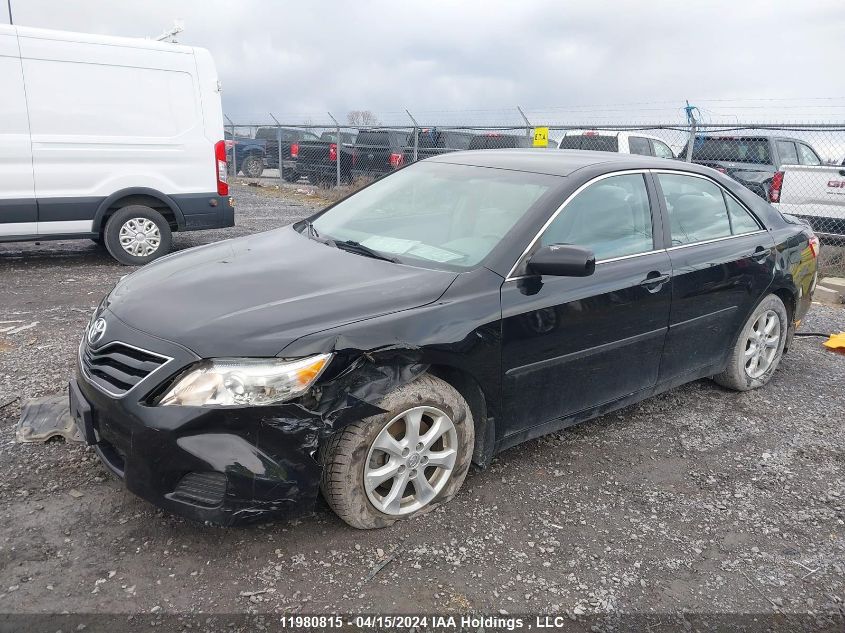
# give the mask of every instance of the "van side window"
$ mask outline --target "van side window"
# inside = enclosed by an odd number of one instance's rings
[[[572,244],[591,248],[598,260],[646,252],[653,250],[652,220],[648,195],[643,176],[639,173],[605,178],[589,186],[571,200],[541,236],[541,245],[558,244]]]
[[[648,139],[640,137],[632,136],[629,139],[629,150],[631,154],[644,155],[651,155],[651,151]]]
[[[657,174],[663,192],[670,221],[672,246],[688,244],[731,236],[731,225],[722,190],[714,183],[703,178],[673,174]]]
[[[800,164],[805,165],[819,165],[822,163],[816,153],[808,146],[800,143],[798,144],[798,149]]]

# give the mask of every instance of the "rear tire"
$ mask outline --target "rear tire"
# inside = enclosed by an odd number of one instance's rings
[[[296,170],[292,169],[286,169],[282,168],[282,178],[287,182],[293,183],[298,181],[300,176]]]
[[[122,264],[132,266],[142,266],[166,254],[171,250],[172,236],[170,227],[163,215],[154,209],[141,205],[131,205],[120,209],[108,219],[104,233],[105,246],[112,257]]]
[[[241,164],[241,170],[246,177],[257,178],[263,174],[264,168],[264,163],[261,157],[254,155],[250,155],[245,158]]]
[[[713,377],[714,381],[723,386],[738,391],[746,391],[758,388],[768,383],[780,363],[787,338],[789,324],[787,311],[782,300],[777,296],[772,294],[765,297],[750,315],[739,334],[730,355],[726,369],[721,373]]]
[[[391,391],[377,404],[387,412],[348,425],[330,437],[320,451],[323,468],[321,487],[325,499],[337,515],[352,527],[366,529],[387,527],[398,520],[424,514],[449,501],[462,485],[470,465],[474,440],[474,427],[471,412],[464,398],[448,383],[430,375],[426,375]],[[373,482],[381,479],[378,470],[393,473],[376,486]],[[365,479],[370,483],[368,491]]]

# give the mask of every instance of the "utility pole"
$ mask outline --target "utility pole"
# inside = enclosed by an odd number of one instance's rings
[[[413,162],[416,162],[418,159],[418,151],[419,131],[419,127],[417,122],[411,114],[408,109],[405,109],[406,113],[411,120],[413,124],[414,143],[413,148]]]
[[[532,128],[531,124],[529,120],[522,109],[518,104],[517,109],[520,115],[524,121],[526,125],[526,138],[530,141],[532,138]]]
[[[278,166],[279,184],[281,188],[283,181],[282,149],[281,130],[281,124],[275,116],[271,113],[269,113],[271,118],[274,120],[277,126],[277,139],[278,161]]]
[[[7,4],[9,17],[9,23],[10,25],[14,25],[13,18],[11,2],[11,0],[7,0]]]

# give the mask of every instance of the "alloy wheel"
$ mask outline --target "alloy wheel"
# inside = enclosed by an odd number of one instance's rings
[[[780,320],[776,312],[772,310],[767,310],[756,319],[746,340],[744,356],[745,369],[748,376],[755,379],[760,377],[766,373],[772,365],[778,353],[781,334],[781,325]]]
[[[418,406],[410,409],[396,416],[382,428],[369,450],[364,468],[364,485],[368,499],[379,511],[387,515],[398,516],[415,512],[430,503],[442,490],[451,476],[457,457],[457,433],[453,422],[445,412],[431,406]]]

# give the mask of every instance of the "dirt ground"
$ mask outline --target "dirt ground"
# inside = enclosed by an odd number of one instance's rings
[[[733,393],[704,379],[607,416],[506,451],[487,470],[471,472],[454,502],[426,516],[381,531],[354,532],[322,505],[306,518],[239,529],[208,528],[164,513],[125,491],[84,447],[62,443],[16,444],[13,432],[24,400],[62,392],[72,372],[78,340],[93,308],[119,277],[129,272],[91,242],[46,242],[38,244],[0,244],[0,327],[14,323],[18,332],[0,334],[0,613],[219,613],[264,612],[317,613],[566,613],[571,615],[624,613],[842,614],[845,584],[845,357],[823,349],[820,338],[797,338],[769,387],[749,393]],[[262,189],[238,187],[236,228],[174,235],[176,249],[285,225],[314,209],[313,197],[295,191],[283,197]],[[845,331],[845,309],[815,304],[801,328],[807,332]]]

